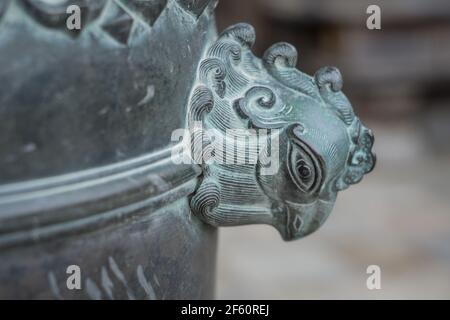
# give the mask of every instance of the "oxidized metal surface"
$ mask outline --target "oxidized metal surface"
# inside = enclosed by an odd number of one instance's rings
[[[215,37],[215,28],[212,12],[214,1],[172,1],[163,0],[145,1],[63,0],[59,1],[41,0],[1,0],[0,5],[0,112],[2,123],[0,130],[0,184],[58,175],[122,161],[164,148],[169,144],[172,131],[185,126],[186,104],[195,75],[195,69],[204,49]],[[72,4],[81,5],[81,30],[67,30],[66,25],[66,7]]]
[[[262,60],[255,57],[250,49],[255,40],[254,28],[247,24],[237,24],[224,31],[220,37],[208,50],[199,65],[197,82],[191,98],[190,113],[191,128],[196,120],[201,122],[200,135],[193,144],[201,144],[203,150],[216,149],[215,141],[233,141],[232,146],[241,151],[235,158],[248,156],[250,150],[257,150],[259,129],[271,129],[267,139],[273,144],[277,140],[277,146],[272,150],[277,156],[272,159],[279,162],[275,171],[269,174],[262,173],[265,163],[260,160],[270,156],[270,146],[256,154],[257,162],[244,164],[216,162],[214,157],[204,157],[202,166],[204,173],[201,184],[191,200],[191,209],[204,221],[215,226],[230,226],[257,223],[271,224],[277,229],[285,240],[297,239],[313,232],[326,220],[333,206],[338,192],[357,182],[374,167],[375,157],[371,150],[374,139],[371,131],[364,126],[354,114],[350,103],[342,92],[342,79],[338,69],[331,67],[320,68],[312,78],[296,69],[297,53],[294,47],[286,43],[278,43],[267,49]],[[208,137],[207,129],[214,129],[221,137]],[[252,129],[229,133],[230,129]],[[211,155],[211,151],[200,155]],[[193,157],[199,157],[194,150]]]
[[[170,157],[171,148],[123,162],[80,172],[21,183],[0,185],[0,299],[12,298],[27,299],[197,299],[212,297],[214,288],[216,238],[217,234],[214,228],[210,227],[191,217],[187,198],[195,189],[199,171],[190,165],[174,166]],[[69,290],[66,284],[68,276],[66,270],[71,264],[81,267],[82,290]]]
[[[215,277],[216,233],[212,227],[206,227],[201,221],[188,219],[189,211],[185,198],[167,203],[162,209],[158,210],[148,207],[143,218],[128,218],[107,228],[101,228],[68,236],[61,234],[50,241],[39,241],[39,245],[14,246],[8,249],[1,248],[0,299],[161,299],[207,299],[213,297]],[[78,265],[81,270],[81,290],[69,290],[66,283],[69,276],[66,272],[69,265]]]
[[[155,0],[151,1],[61,0],[1,0],[0,8],[0,164],[0,298],[113,299],[160,299],[209,298],[213,297],[217,231],[191,215],[187,198],[195,189],[200,171],[191,165],[174,166],[171,157],[171,131],[185,126],[186,104],[195,76],[196,67],[204,50],[215,38],[215,27],[212,13],[214,1]],[[66,28],[66,9],[69,4],[79,5],[82,12],[82,29],[71,31]],[[69,290],[66,284],[67,277],[66,268],[77,264],[81,270],[81,290]]]

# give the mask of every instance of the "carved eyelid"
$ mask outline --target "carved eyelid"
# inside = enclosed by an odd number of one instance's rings
[[[294,182],[298,188],[304,192],[311,194],[318,193],[320,190],[323,183],[324,171],[323,161],[321,157],[315,152],[304,142],[296,136],[293,137],[291,136],[289,147],[288,165],[288,169],[291,176]],[[307,187],[299,176],[297,171],[296,164],[300,158],[294,156],[294,153],[303,155],[303,158],[308,165],[312,165],[311,169],[312,171],[312,175],[314,180],[311,186]]]

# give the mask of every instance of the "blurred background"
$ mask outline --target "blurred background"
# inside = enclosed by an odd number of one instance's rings
[[[338,66],[344,78],[344,90],[362,121],[374,131],[378,167],[359,184],[339,194],[334,210],[325,225],[317,232],[299,241],[285,243],[273,228],[265,226],[221,228],[219,242],[217,299],[294,299],[323,298],[328,299],[359,298],[443,298],[450,299],[450,2],[446,0],[346,0],[334,1],[312,0],[221,0],[216,11],[219,31],[236,22],[248,22],[255,27],[257,38],[253,51],[259,56],[273,43],[283,41],[291,42],[299,51],[298,68],[311,75],[323,65]],[[366,270],[369,265],[378,265],[381,269],[381,290],[368,290],[366,286]],[[367,6],[375,4],[381,7],[381,30],[366,29]]]

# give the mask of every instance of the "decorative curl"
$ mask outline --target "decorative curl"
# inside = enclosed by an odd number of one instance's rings
[[[269,109],[273,107],[276,101],[276,97],[272,90],[266,87],[256,86],[251,88],[245,93],[245,97],[243,100],[245,103],[245,109],[250,110],[248,109],[261,108],[265,110]]]
[[[189,122],[190,133],[191,139],[191,157],[195,163],[203,163],[203,150],[209,148],[209,137],[205,133],[202,128],[197,127],[197,122],[203,121],[205,114],[210,112],[212,109],[214,104],[213,93],[206,87],[201,85],[196,87],[192,95],[190,103]]]
[[[346,189],[350,185],[355,184],[362,180],[364,174],[370,173],[374,168],[376,161],[376,155],[371,151],[374,141],[374,137],[370,129],[363,127],[355,145],[354,145],[349,154],[347,168],[341,178],[336,181],[336,188],[338,191]]]
[[[340,71],[335,67],[326,66],[321,68],[315,73],[314,78],[317,85],[320,90],[325,89],[329,84],[332,91],[337,92],[341,91],[343,86],[343,80]]]
[[[226,84],[224,80],[226,75],[226,69],[222,61],[218,59],[214,58],[210,58],[202,61],[199,68],[199,73],[200,81],[206,84],[212,81],[212,86],[218,96],[222,98],[225,96],[226,88]]]
[[[189,117],[190,125],[194,121],[201,121],[204,114],[210,112],[214,104],[213,94],[211,92],[207,87],[201,85],[196,87],[192,95],[190,103],[190,108]]]
[[[227,28],[221,33],[220,38],[225,37],[230,37],[235,40],[239,42],[240,44],[249,48],[252,47],[256,39],[255,32],[254,28],[250,25],[246,23],[238,23]]]
[[[249,119],[251,126],[259,128],[277,128],[282,127],[285,123],[284,116],[287,111],[286,105],[277,102],[276,96],[271,89],[261,86],[255,86],[248,90],[243,98],[237,100],[234,104],[236,111],[242,118]]]
[[[297,56],[298,56],[296,48],[292,45],[288,43],[284,42],[279,42],[281,43],[276,43],[270,47],[264,52],[263,59],[264,64],[269,70],[277,67],[277,63],[282,63],[284,67],[293,68],[296,66],[297,60]]]
[[[210,219],[214,209],[219,205],[220,201],[220,188],[218,183],[214,180],[210,178],[205,178],[198,189],[195,194],[191,199],[190,204],[191,209],[193,212],[195,214],[205,222],[210,223],[215,220]]]

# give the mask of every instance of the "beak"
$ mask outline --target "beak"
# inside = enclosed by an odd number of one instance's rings
[[[326,201],[319,199],[314,202],[309,204],[301,204],[287,203],[285,212],[287,216],[286,223],[277,225],[275,226],[281,234],[284,240],[288,241],[298,239],[306,236],[317,230],[325,221],[328,217],[335,203],[335,199]]]

